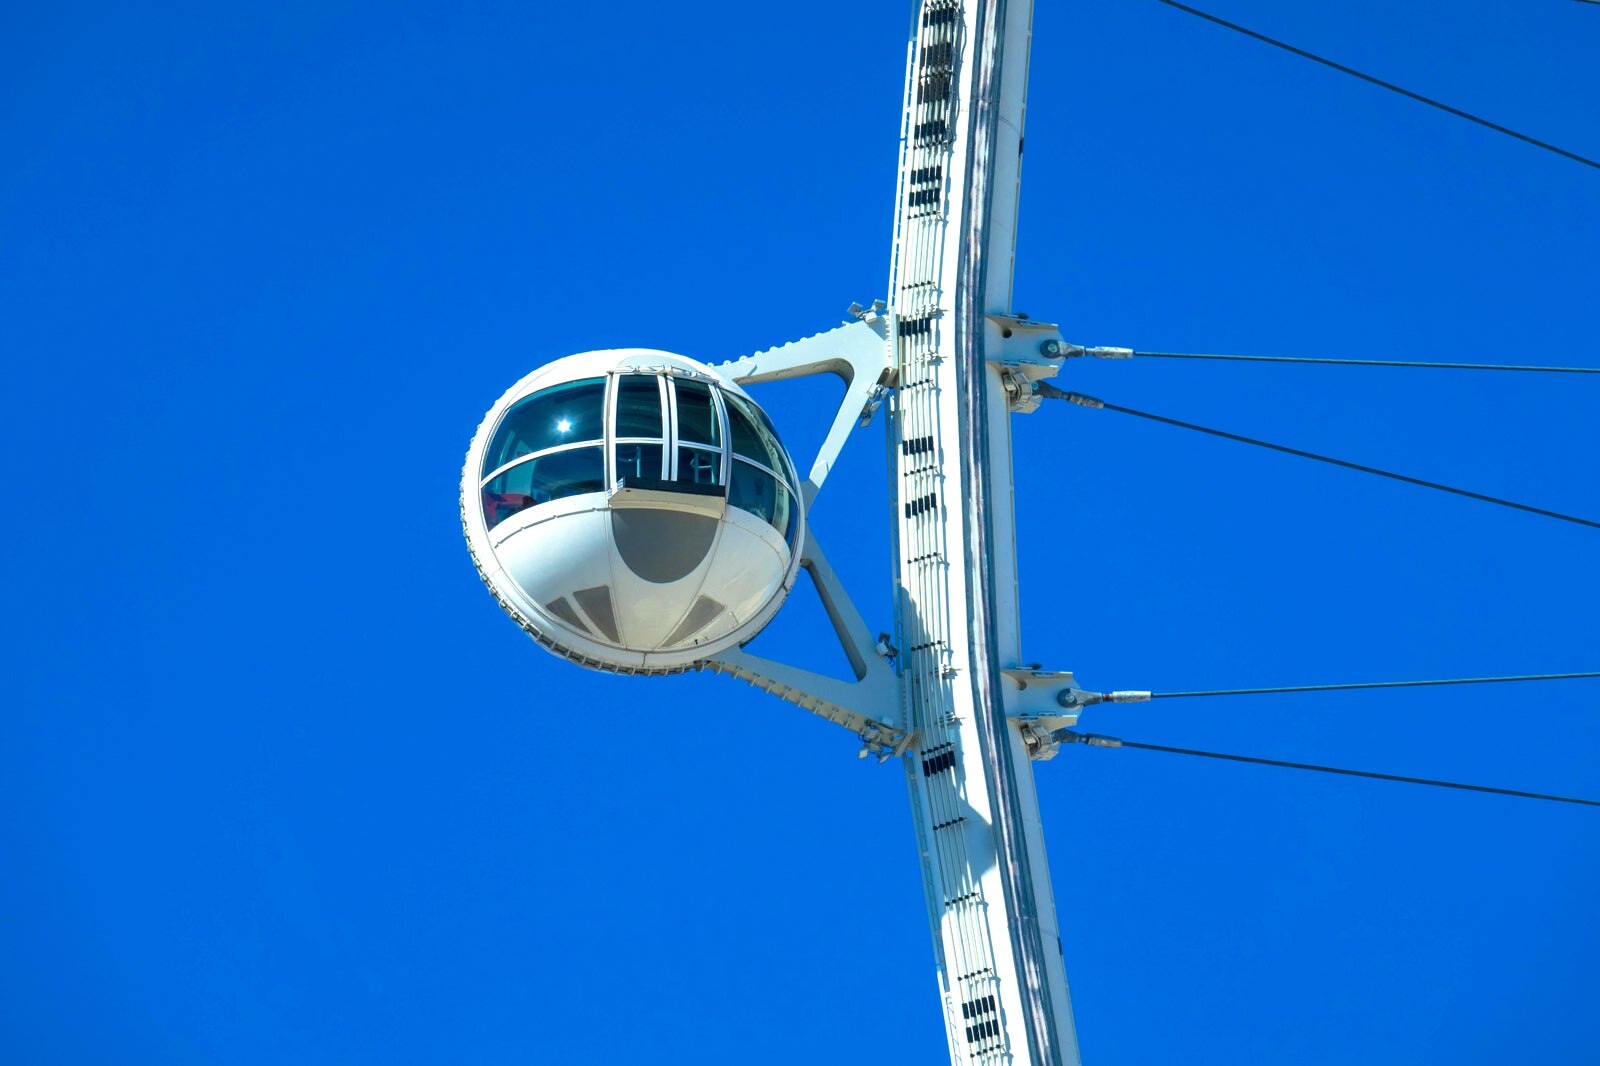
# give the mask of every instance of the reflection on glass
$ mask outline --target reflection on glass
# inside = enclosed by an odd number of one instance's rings
[[[735,454],[750,457],[766,465],[772,465],[765,442],[759,433],[747,405],[731,394],[724,393],[728,409],[730,435]]]
[[[729,503],[764,519],[783,535],[792,544],[795,531],[795,516],[792,498],[787,491],[781,488],[772,476],[746,463],[735,461],[730,482]]]
[[[793,549],[795,545],[798,531],[799,507],[796,499],[785,492],[781,494],[783,499],[782,515],[784,519],[783,532],[786,543]]]
[[[526,461],[491,479],[483,488],[483,501],[486,524],[491,529],[500,522],[528,507],[579,494],[602,491],[604,487],[602,452],[598,446],[553,453]]]
[[[748,401],[729,393],[723,392],[728,408],[730,432],[735,454],[746,456],[777,471],[785,471],[784,452],[764,414]]]
[[[680,379],[675,382],[679,439],[683,442],[705,444],[715,447],[720,445],[720,435],[719,426],[709,387],[704,383]]]
[[[780,488],[775,501],[775,511],[772,521],[773,527],[782,533],[786,542],[793,548],[797,524],[797,509],[794,498],[788,491]]]
[[[661,438],[663,434],[659,387],[656,375],[625,375],[618,378],[618,398],[615,431],[615,438],[642,437]]]
[[[705,485],[717,485],[721,483],[721,452],[696,448],[680,447],[678,453],[677,481]]]
[[[567,383],[543,390],[518,402],[504,416],[485,453],[484,475],[521,456],[560,445],[603,439],[604,378],[594,378]]]
[[[641,479],[663,480],[662,463],[663,447],[658,444],[618,444],[615,448],[616,477],[620,481],[627,480],[636,482]]]

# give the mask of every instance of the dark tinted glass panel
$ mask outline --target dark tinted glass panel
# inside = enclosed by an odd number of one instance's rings
[[[528,507],[573,495],[602,491],[604,487],[602,451],[598,446],[554,453],[526,461],[495,477],[485,486],[482,494],[486,522],[489,528]]]
[[[642,478],[660,481],[663,477],[662,464],[663,449],[661,445],[630,444],[618,444],[615,448],[616,476],[619,481],[626,479],[638,480]]]
[[[771,523],[774,516],[776,506],[777,484],[771,476],[745,463],[734,461],[732,468],[729,501],[732,505],[750,512]]]
[[[498,427],[485,454],[484,475],[520,456],[563,444],[603,439],[604,379],[596,378],[567,383],[541,391],[520,401],[509,410]]]
[[[793,546],[797,525],[797,510],[794,497],[780,487],[777,497],[773,525],[784,537],[786,542]]]
[[[679,440],[684,442],[705,444],[713,446],[720,446],[720,434],[718,421],[708,385],[682,379],[675,381]]]
[[[792,498],[770,475],[747,464],[735,461],[733,465],[729,497],[731,504],[756,515],[767,521],[791,543],[795,532],[795,518]]]
[[[657,376],[651,375],[626,375],[619,378],[619,386],[615,434],[615,438],[638,437],[663,438],[661,406]]]
[[[785,520],[783,530],[785,539],[792,549],[795,547],[798,528],[798,522],[799,508],[798,501],[787,493],[783,493],[786,506],[783,508]]]
[[[741,398],[725,392],[724,397],[728,405],[730,433],[735,453],[747,456],[778,471],[784,470],[781,447],[758,410]]]
[[[677,480],[701,485],[717,485],[721,483],[722,452],[692,448],[681,447],[678,451],[678,465]]]

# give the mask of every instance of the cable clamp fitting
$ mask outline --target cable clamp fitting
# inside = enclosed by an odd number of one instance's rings
[[[1070,729],[1061,729],[1053,732],[1051,738],[1061,743],[1078,743],[1095,747],[1118,748],[1122,747],[1122,741],[1118,738],[1102,735],[1086,733],[1080,733]]]
[[[1062,400],[1085,407],[1098,409],[1104,407],[1104,402],[1096,398],[1078,392],[1063,390],[1047,381],[1037,381],[1033,383],[1033,393],[1041,397]]]
[[[1136,703],[1149,701],[1152,697],[1152,693],[1148,691],[1128,690],[1098,693],[1072,688],[1068,688],[1057,692],[1056,703],[1065,708],[1075,708],[1091,706],[1103,703]]]
[[[1057,339],[1047,339],[1040,344],[1040,353],[1048,358],[1060,358],[1067,359],[1087,356],[1104,359],[1131,359],[1135,353],[1132,349],[1107,346],[1094,346],[1088,347],[1076,345]]]

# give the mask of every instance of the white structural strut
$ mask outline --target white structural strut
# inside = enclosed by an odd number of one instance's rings
[[[742,386],[828,373],[841,377],[847,392],[802,488],[807,506],[814,500],[852,430],[871,415],[864,409],[892,375],[893,363],[889,349],[887,319],[875,312],[863,312],[858,321],[723,364],[716,368]]]
[[[546,646],[590,667],[639,673],[705,669],[738,677],[856,733],[864,755],[904,758],[953,1066],[1076,1066],[1079,1059],[1031,761],[1051,758],[1080,707],[1104,698],[1078,689],[1072,675],[1021,662],[1010,416],[1037,407],[1036,381],[1055,374],[1067,350],[1055,326],[1032,321],[1010,309],[1032,0],[921,0],[909,47],[888,311],[881,301],[835,329],[714,367],[644,348],[583,353],[534,372],[506,394],[477,433],[463,475],[462,514],[473,558],[504,608]],[[871,633],[804,519],[852,431],[869,423],[888,397],[887,430],[893,465],[895,635]],[[837,374],[846,390],[807,477],[801,481],[765,417],[738,386],[814,375]],[[744,649],[771,617],[803,568],[810,575],[854,677],[836,680]],[[689,550],[713,516],[758,539],[782,561],[743,616],[693,583],[675,614],[660,607],[707,556]],[[612,585],[600,574],[614,557],[633,569],[636,615],[660,629],[638,648],[620,642]],[[582,389],[595,411],[580,441],[546,441],[580,420],[537,406],[555,396],[573,404]],[[593,513],[595,520],[571,536],[511,541],[540,522]],[[642,439],[621,432],[625,388],[631,413],[647,412],[656,428]],[[700,630],[725,615],[740,625],[701,641]],[[751,570],[729,566],[731,590],[751,586]],[[597,560],[575,585],[573,559]],[[777,503],[797,496],[804,507],[778,516]],[[484,564],[508,559],[520,568],[514,576]],[[513,469],[527,484],[499,483]],[[743,498],[733,472],[750,477]],[[711,614],[686,630],[705,603]]]
[[[750,682],[862,736],[864,755],[904,756],[952,1064],[956,1066],[1076,1066],[1079,1058],[1031,763],[1055,754],[1051,730],[1074,722],[1083,696],[1070,675],[1021,664],[1009,418],[1038,405],[1030,382],[1057,373],[1062,347],[1058,329],[1011,313],[1010,302],[1032,0],[922,0],[909,49],[888,317],[873,310],[838,328],[717,367],[740,385],[832,372],[845,380],[846,393],[801,492],[813,504],[850,431],[868,421],[892,385],[888,432],[895,468],[897,652],[874,640],[809,531],[801,554],[856,677],[842,682],[736,648],[698,664]]]
[[[912,739],[898,706],[896,674],[877,648],[877,642],[827,560],[810,527],[801,550],[800,564],[809,575],[856,680],[849,683],[738,649],[723,652],[701,664],[703,668],[735,676],[856,733],[863,739],[862,754],[877,754],[881,760],[904,754]],[[893,368],[889,347],[887,319],[875,310],[834,329],[720,365],[717,369],[742,386],[821,374],[836,374],[847,387],[828,433],[801,488],[806,508],[813,504],[851,431],[870,420]]]
[[[877,753],[882,759],[904,753],[913,738],[903,723],[895,701],[896,681],[894,671],[876,650],[876,642],[826,559],[810,530],[802,550],[801,565],[810,575],[856,680],[847,682],[756,655],[741,648],[725,651],[704,663],[706,669],[735,676],[861,736],[864,754]]]
[[[1078,1055],[1031,766],[1029,735],[1017,681],[1020,666],[1009,415],[1024,406],[1017,379],[1054,372],[1025,349],[1053,331],[1018,331],[1009,307],[1031,15],[1030,0],[924,0],[913,33],[906,90],[891,289],[896,335],[896,389],[889,431],[897,466],[897,623],[905,722],[914,734],[906,765],[953,1064],[1076,1064]]]

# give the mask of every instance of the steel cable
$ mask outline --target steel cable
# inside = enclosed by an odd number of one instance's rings
[[[1600,800],[1582,798],[1400,775],[1215,752],[1131,741],[1092,734],[1082,734],[1069,730],[1059,730],[1051,735],[1059,741],[1081,743],[1095,747],[1129,748],[1209,758],[1234,762],[1263,765],[1379,780],[1580,805],[1600,807]]]
[[[1439,369],[1539,372],[1547,373],[1600,374],[1600,368],[1445,362],[1334,358],[1156,352],[1134,350],[1133,357],[1191,360],[1282,363]]]
[[[1157,0],[1157,2],[1208,21],[1414,100],[1593,168],[1600,169],[1600,162],[1541,140],[1362,72],[1174,0]]]
[[[1085,407],[1109,410],[1164,424],[1259,447],[1377,476],[1592,528],[1600,529],[1600,522],[1481,493],[1319,454],[1106,402],[1083,394],[1062,390],[1048,382],[1036,382],[1036,394],[1047,398],[1060,399]]]
[[[1150,692],[1150,700],[1177,698],[1306,693],[1359,690],[1431,687],[1462,685],[1600,678],[1600,672],[1583,672],[1470,678],[1334,684],[1235,689],[1168,692]]]

